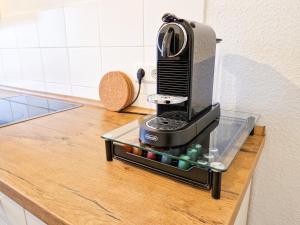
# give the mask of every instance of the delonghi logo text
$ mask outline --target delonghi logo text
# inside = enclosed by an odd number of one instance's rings
[[[158,137],[153,135],[147,134],[146,133],[145,138],[153,141],[158,141]]]

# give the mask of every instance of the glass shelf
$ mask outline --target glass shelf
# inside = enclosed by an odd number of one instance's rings
[[[181,162],[181,169],[188,170],[194,166],[198,167],[211,169],[217,172],[223,172],[227,170],[239,150],[255,126],[258,119],[258,115],[241,112],[226,111],[222,110],[220,119],[211,124],[201,133],[191,141],[185,145],[177,147],[166,148],[162,148],[146,145],[140,142],[139,137],[139,120],[134,121],[102,135],[102,138],[123,145],[128,145],[134,148],[140,149],[146,152],[151,152],[157,155],[156,160],[165,163],[174,163],[174,161],[179,165]]]

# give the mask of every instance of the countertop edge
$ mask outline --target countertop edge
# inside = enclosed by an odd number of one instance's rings
[[[0,192],[6,195],[24,208],[39,218],[47,224],[64,225],[73,225],[46,207],[40,204],[27,194],[22,192],[13,186],[13,184],[8,184],[0,178]],[[233,209],[231,215],[226,218],[226,224],[234,224],[236,218],[248,186],[256,168],[265,142],[265,126],[256,126],[254,130],[253,135],[259,137],[259,145],[256,145],[255,148],[251,148],[251,144],[247,147],[245,149],[241,148],[240,152],[250,153],[254,153],[255,155],[252,160],[246,176],[242,185],[239,192]],[[68,97],[68,101],[74,101],[74,97]],[[56,97],[55,95],[51,95],[52,97]]]
[[[247,178],[247,182],[246,183],[243,187],[243,190],[241,194],[238,202],[233,214],[232,215],[230,220],[229,225],[234,225],[235,221],[235,220],[237,216],[243,200],[244,198],[249,184],[252,179],[256,168],[261,155],[263,149],[265,144],[265,133],[266,127],[264,126],[256,126],[254,130],[254,135],[261,136],[262,136],[262,141],[257,151],[255,152],[256,154],[254,162]],[[243,151],[243,149],[240,149],[240,151]]]

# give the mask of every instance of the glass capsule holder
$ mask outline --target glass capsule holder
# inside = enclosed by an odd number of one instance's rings
[[[191,141],[185,145],[181,146],[166,148],[162,148],[146,145],[140,142],[139,137],[139,120],[136,120],[102,135],[102,138],[105,139],[106,147],[107,160],[110,161],[114,158],[122,160],[151,170],[173,178],[177,180],[207,189],[212,189],[212,196],[216,199],[220,199],[221,179],[221,174],[227,170],[245,141],[254,128],[259,116],[257,115],[241,112],[226,111],[222,110],[220,118],[212,123]]]

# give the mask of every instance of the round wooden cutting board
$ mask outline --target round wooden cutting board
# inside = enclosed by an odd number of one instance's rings
[[[105,74],[101,80],[99,87],[99,95],[102,103],[104,107],[111,111],[119,111],[131,103],[132,100],[134,95],[134,90],[132,82],[128,76],[124,73],[120,71],[113,71]]]

